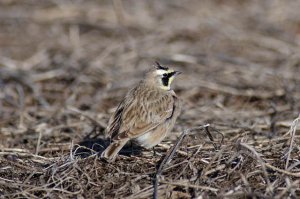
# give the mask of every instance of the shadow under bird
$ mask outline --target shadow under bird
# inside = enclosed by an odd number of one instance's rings
[[[146,73],[144,79],[139,82],[136,87],[135,87],[128,92],[110,119],[106,132],[106,137],[110,137],[111,141],[110,145],[102,152],[101,157],[109,161],[114,161],[118,153],[128,141],[132,141],[145,148],[151,148],[160,143],[172,129],[181,110],[181,102],[175,93],[171,88],[171,84],[175,77],[182,72],[172,70],[157,63],[157,66]]]

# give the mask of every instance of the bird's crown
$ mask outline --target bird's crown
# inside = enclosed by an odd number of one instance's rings
[[[170,69],[167,67],[165,67],[161,65],[160,64],[159,62],[155,62],[156,64],[156,69],[159,70],[163,70],[167,71]]]

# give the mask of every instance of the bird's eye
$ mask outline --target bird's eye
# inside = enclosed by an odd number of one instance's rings
[[[164,72],[163,77],[167,77],[167,74],[165,73]]]

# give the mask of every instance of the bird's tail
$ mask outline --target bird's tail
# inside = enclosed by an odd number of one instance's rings
[[[123,147],[127,142],[130,139],[123,139],[119,140],[115,140],[102,152],[101,157],[102,158],[106,159],[107,161],[111,162],[115,160],[116,156],[118,153]]]

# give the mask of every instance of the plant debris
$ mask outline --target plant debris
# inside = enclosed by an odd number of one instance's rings
[[[299,1],[276,0],[272,1],[255,1],[221,0],[203,1],[190,0],[184,1],[159,1],[155,2],[143,0],[137,2],[116,0],[110,1],[27,1],[5,0],[0,3],[0,198],[279,198],[300,198],[300,192],[300,66],[300,30]],[[170,136],[152,150],[147,150],[130,143],[121,151],[115,162],[109,163],[99,159],[99,155],[110,141],[102,138],[109,118],[127,91],[143,77],[144,72],[155,66],[155,60],[184,72],[172,86],[183,101],[183,110]]]

